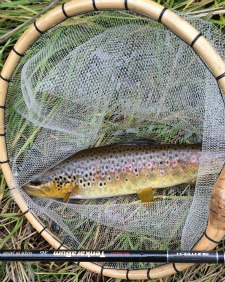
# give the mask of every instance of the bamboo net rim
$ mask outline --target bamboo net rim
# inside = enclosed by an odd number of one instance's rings
[[[34,42],[46,31],[54,25],[56,25],[73,16],[94,11],[113,10],[130,10],[149,17],[161,23],[192,47],[199,56],[205,61],[218,83],[225,94],[225,64],[220,56],[208,42],[201,33],[200,33],[191,25],[173,12],[151,0],[73,0],[48,12],[36,21],[26,30],[17,42],[8,57],[5,63],[0,76],[0,161],[6,181],[16,202],[23,213],[32,225],[54,249],[68,249],[59,239],[47,229],[41,221],[28,207],[19,190],[13,187],[13,174],[9,163],[7,151],[5,131],[5,105],[9,82],[14,70],[23,54],[29,47]],[[93,263],[81,262],[80,266],[94,272],[114,278],[127,279],[145,279],[162,278],[188,268],[193,264],[183,264],[179,263],[173,264],[167,264],[153,269],[131,270],[127,270],[107,268],[102,267]],[[205,233],[196,245],[193,250],[199,251],[210,250],[214,249],[216,246],[225,235],[224,229],[215,224],[215,217],[210,213],[208,225]],[[221,174],[213,190],[215,194],[219,182],[220,186],[225,183],[225,168]]]

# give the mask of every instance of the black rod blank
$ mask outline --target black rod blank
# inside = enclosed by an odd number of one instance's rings
[[[93,262],[149,262],[172,263],[225,263],[225,252],[210,251],[212,252],[203,251],[205,252],[195,251],[118,251],[84,250],[17,250],[0,250],[0,261],[54,261]]]

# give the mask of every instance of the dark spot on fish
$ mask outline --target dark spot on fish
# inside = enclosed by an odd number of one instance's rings
[[[62,179],[62,176],[59,176],[59,179]]]
[[[136,172],[138,172],[138,169],[136,168],[133,170]]]
[[[104,185],[106,185],[106,182],[104,182]]]
[[[84,182],[82,181],[84,180],[80,179],[80,183]]]
[[[100,181],[99,186],[102,186],[102,183]]]
[[[125,181],[128,181],[128,179],[125,179]]]

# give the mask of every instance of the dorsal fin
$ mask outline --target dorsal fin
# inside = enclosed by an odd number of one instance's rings
[[[118,144],[123,145],[129,146],[130,144],[131,146],[138,145],[149,145],[147,146],[151,145],[153,146],[160,145],[160,143],[155,142],[157,141],[146,139],[131,139],[133,140],[124,141]]]

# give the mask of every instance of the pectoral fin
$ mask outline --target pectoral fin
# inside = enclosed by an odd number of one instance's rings
[[[139,198],[141,201],[142,202],[152,202],[153,200],[153,189],[151,188],[143,188],[145,189],[141,189],[137,191],[137,194]]]
[[[64,202],[68,201],[68,200],[70,196],[74,196],[77,195],[80,189],[79,185],[78,185],[74,183],[67,183],[66,185],[69,187],[66,187],[68,191],[67,192],[65,195],[65,197],[63,199]]]

